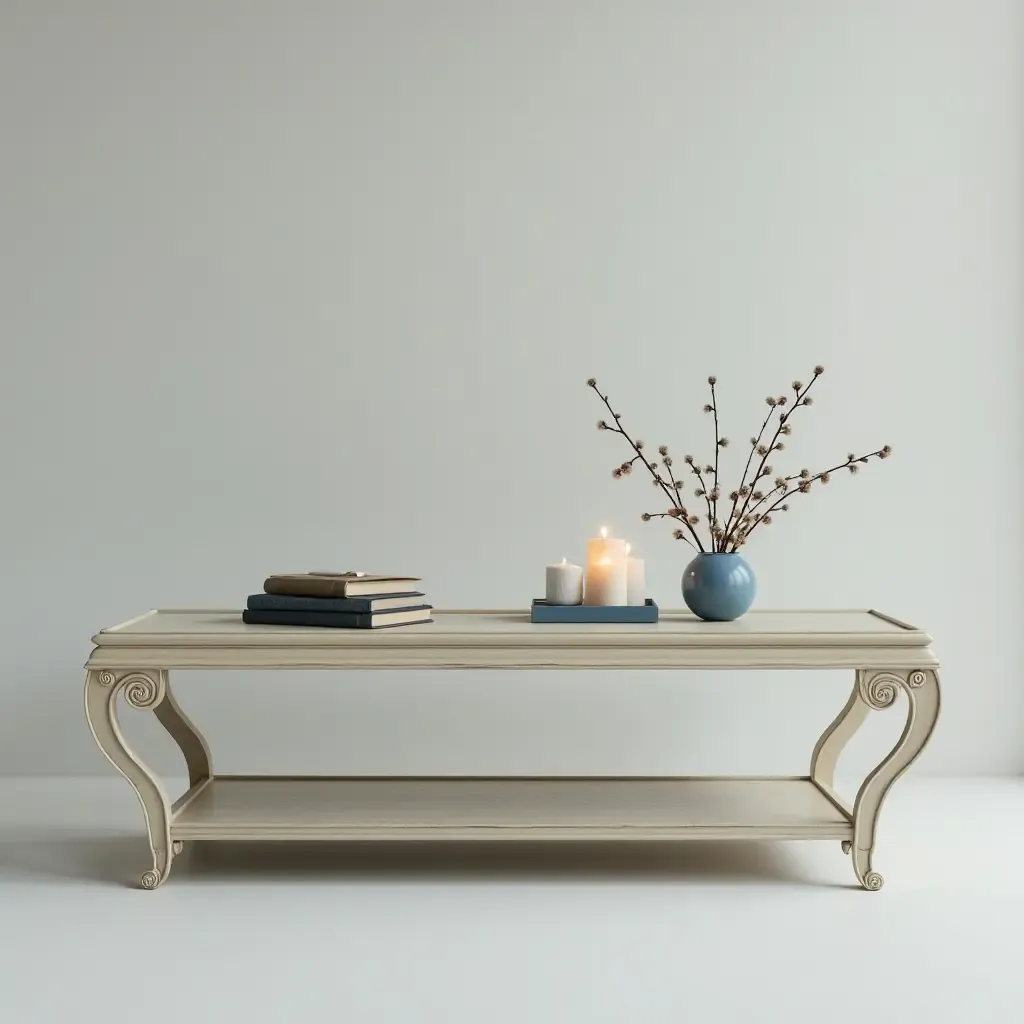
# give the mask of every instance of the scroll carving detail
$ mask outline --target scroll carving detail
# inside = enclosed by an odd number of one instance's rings
[[[859,693],[862,700],[870,707],[877,710],[885,710],[894,704],[899,691],[905,684],[905,678],[892,672],[878,672],[870,675],[866,673],[860,676],[858,683]]]
[[[143,673],[131,673],[123,678],[120,683],[124,690],[125,698],[129,704],[138,709],[148,709],[159,703],[164,694],[163,674],[157,673],[155,678]]]
[[[130,672],[119,677],[111,670],[102,670],[96,673],[96,679],[100,686],[107,688],[115,686],[124,691],[125,698],[129,704],[138,709],[147,709],[159,704],[165,694],[164,674],[159,672],[152,675],[142,672]]]

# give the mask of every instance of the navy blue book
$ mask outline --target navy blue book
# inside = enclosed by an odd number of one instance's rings
[[[423,606],[424,594],[419,592],[407,592],[377,595],[372,597],[316,597],[260,593],[251,595],[247,599],[247,609],[252,610],[338,612],[359,613],[364,614],[399,609],[419,608]]]
[[[372,629],[431,621],[431,606],[423,605],[417,607],[371,613],[329,612],[245,609],[242,613],[242,621],[248,624],[294,626],[309,626],[335,628]]]

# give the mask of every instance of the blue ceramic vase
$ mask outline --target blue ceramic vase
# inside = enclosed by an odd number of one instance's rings
[[[682,594],[687,607],[700,618],[709,621],[731,621],[740,617],[751,607],[756,591],[756,581],[753,571],[747,562],[737,553],[700,553],[687,566],[682,577]]]

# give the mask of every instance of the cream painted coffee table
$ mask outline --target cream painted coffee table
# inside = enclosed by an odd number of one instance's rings
[[[937,664],[928,634],[875,611],[755,612],[734,623],[705,623],[685,613],[666,612],[658,625],[534,625],[523,611],[437,611],[434,623],[377,631],[247,626],[236,611],[152,611],[99,633],[86,667],[85,706],[90,728],[103,753],[137,791],[144,812],[154,865],[140,879],[144,888],[155,888],[167,878],[173,860],[187,840],[640,840],[839,839],[862,886],[877,891],[884,882],[872,863],[879,809],[889,788],[922,751],[934,728],[940,704]],[[531,778],[264,777],[214,774],[208,745],[174,700],[168,679],[171,669],[846,669],[854,671],[854,688],[844,708],[823,733],[811,754],[809,775],[801,777]],[[834,770],[840,754],[871,709],[891,708],[902,691],[907,697],[907,724],[893,750],[864,780],[851,807],[834,790]],[[182,751],[189,773],[190,788],[172,803],[158,778],[125,743],[116,715],[121,694],[131,707],[152,710]]]

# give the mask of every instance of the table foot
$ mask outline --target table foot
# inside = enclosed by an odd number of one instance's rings
[[[163,880],[162,873],[156,870],[144,872],[141,878],[141,886],[145,889],[154,889],[158,887]]]
[[[883,876],[878,872],[872,869],[871,864],[872,851],[855,848],[853,852],[853,865],[856,876],[863,888],[869,891],[878,891],[883,887],[884,881]]]
[[[140,880],[143,889],[156,889],[168,878],[174,859],[182,853],[184,845],[183,840],[174,840],[170,846],[170,855],[166,856],[161,850],[153,849],[154,863],[154,869],[143,873]]]
[[[858,882],[869,892],[876,893],[886,884],[886,880],[876,871],[867,866],[871,861],[871,855],[864,850],[858,850],[853,856],[853,868],[856,874]]]

